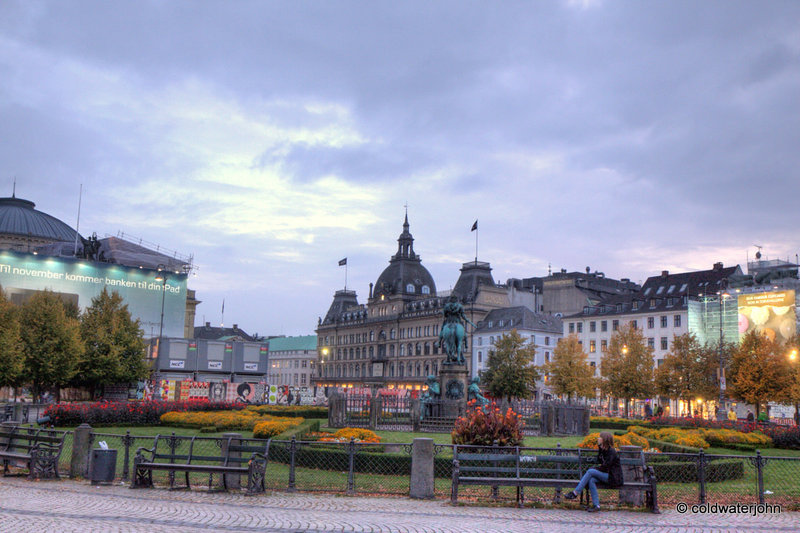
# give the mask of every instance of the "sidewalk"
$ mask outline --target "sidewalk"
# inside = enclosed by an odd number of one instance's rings
[[[484,533],[612,531],[617,532],[689,532],[702,531],[737,532],[795,532],[800,530],[800,513],[757,515],[702,515],[680,514],[674,509],[664,509],[660,516],[643,512],[613,511],[590,514],[579,510],[557,509],[522,509],[499,507],[454,507],[443,501],[421,501],[404,498],[347,497],[301,493],[271,493],[250,498],[240,494],[170,491],[163,489],[129,490],[127,486],[95,487],[86,482],[62,481],[30,482],[22,478],[0,478],[0,532],[145,532],[149,533],[203,531],[299,533],[312,532],[423,532]]]

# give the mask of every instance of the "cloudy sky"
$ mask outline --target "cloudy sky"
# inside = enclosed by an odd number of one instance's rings
[[[576,0],[527,2],[73,1],[5,1],[0,4],[0,195],[9,197],[15,176],[18,195],[74,226],[80,183],[84,189],[80,229],[83,234],[130,234],[195,257],[197,269],[190,282],[201,301],[197,320],[218,323],[224,297],[226,322],[260,334],[310,334],[345,278],[337,260],[349,257],[348,284],[362,299],[395,251],[406,202],[416,249],[442,290],[454,285],[461,263],[474,258],[473,220],[480,219],[480,259],[491,262],[496,280],[545,275],[548,268],[593,269],[639,281],[659,272],[710,268],[715,261],[743,265],[758,243],[770,259],[800,253],[800,178],[800,2],[683,2]]]

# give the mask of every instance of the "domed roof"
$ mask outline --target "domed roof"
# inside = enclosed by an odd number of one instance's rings
[[[429,272],[421,263],[421,259],[413,250],[413,237],[410,233],[407,214],[403,226],[403,231],[398,240],[398,251],[390,260],[389,266],[381,273],[376,282],[373,294],[375,298],[399,294],[411,296],[435,296],[436,290],[433,278]]]
[[[10,234],[56,241],[74,241],[76,232],[65,223],[45,213],[36,210],[33,202],[11,196],[13,197],[0,198],[0,234]]]

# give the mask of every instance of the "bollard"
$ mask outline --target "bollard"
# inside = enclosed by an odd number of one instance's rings
[[[239,433],[224,433],[222,436],[222,445],[221,449],[222,453],[222,457],[241,457],[241,451],[229,451],[229,447],[237,447],[241,445],[241,441],[242,435]],[[232,489],[237,490],[241,488],[241,474],[222,474],[225,478],[225,483],[228,489]]]
[[[434,441],[430,438],[414,438],[412,446],[410,490],[409,497],[417,499],[430,499],[434,497]]]
[[[88,477],[88,472],[90,449],[92,440],[92,427],[85,423],[83,423],[74,430],[73,435],[72,455],[70,465],[70,478],[84,478]]]

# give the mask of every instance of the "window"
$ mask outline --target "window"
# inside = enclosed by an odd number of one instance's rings
[[[478,337],[478,345],[481,346],[482,346],[482,339],[483,339],[482,337]]]
[[[493,327],[493,323],[494,322],[490,321],[488,322],[488,326],[486,327],[491,328]]]
[[[369,334],[369,341],[371,342],[375,340],[375,338],[374,331],[370,331]]]
[[[549,363],[550,361],[550,353],[551,352],[547,351],[545,353],[545,363]]]
[[[596,351],[596,341],[594,340],[590,340],[589,348],[589,352],[591,353],[595,353]]]
[[[603,339],[602,341],[601,339],[601,352],[606,352],[607,350],[607,340]]]
[[[667,350],[668,348],[668,338],[666,337],[661,337],[660,342],[661,340],[661,349],[663,350]]]
[[[656,292],[657,296],[658,295],[662,294],[664,290],[664,286],[659,286],[658,290]]]
[[[683,293],[684,292],[685,292],[688,286],[687,283],[683,283],[681,287],[679,292]]]
[[[406,288],[406,292],[409,293],[413,293],[415,292],[415,288],[413,284],[407,284]]]
[[[536,335],[534,334],[535,335],[531,335],[531,344],[534,344],[535,346],[536,340]]]
[[[607,330],[607,321],[603,320],[605,321],[601,321],[600,326],[601,333],[602,332],[606,332]]]
[[[674,285],[670,285],[669,289],[667,291],[668,294],[671,294],[674,290],[676,286],[673,284]]]
[[[668,317],[665,315],[660,317],[660,324],[661,328],[665,328],[668,327]]]
[[[480,351],[478,351],[478,363],[482,363],[482,352]]]
[[[667,298],[667,307],[671,307],[674,305],[675,301],[675,299],[671,297],[669,298]]]
[[[401,344],[399,348],[399,356],[404,356],[405,354],[405,345]]]
[[[619,321],[617,320],[613,320],[612,323],[612,331],[618,331],[619,327]]]
[[[545,345],[548,346],[550,345],[550,338],[549,336],[545,336]]]
[[[637,300],[634,300],[632,303],[632,309],[634,310],[638,310],[639,308],[639,303],[641,303]]]
[[[654,317],[648,317],[647,320],[648,328],[650,329],[654,328]]]
[[[494,336],[490,336],[489,340],[490,344],[494,345]]]
[[[674,327],[676,328],[681,327],[681,315],[674,315]]]
[[[426,285],[423,285],[421,290],[422,294],[429,295],[430,293],[430,287]]]
[[[509,327],[513,327],[514,322],[513,319],[510,319],[508,325]]]
[[[632,320],[630,323],[632,328],[635,329],[639,328],[638,327],[638,323],[637,320]]]
[[[503,320],[499,320],[498,323],[498,327],[502,328],[504,324],[504,321]]]
[[[595,321],[591,321],[589,324],[589,331],[593,333],[596,332],[596,323]]]
[[[575,324],[573,323],[569,323],[569,333],[574,333],[575,329]]]
[[[643,295],[646,296],[648,296],[651,291],[651,288],[649,287],[644,291]]]
[[[393,327],[390,331],[390,339],[394,340],[396,337],[396,331]]]
[[[654,348],[655,344],[654,338],[651,337],[647,339],[647,344],[650,349]]]
[[[578,322],[577,325],[577,331],[578,333],[582,333],[583,331],[583,324],[582,322]]]

